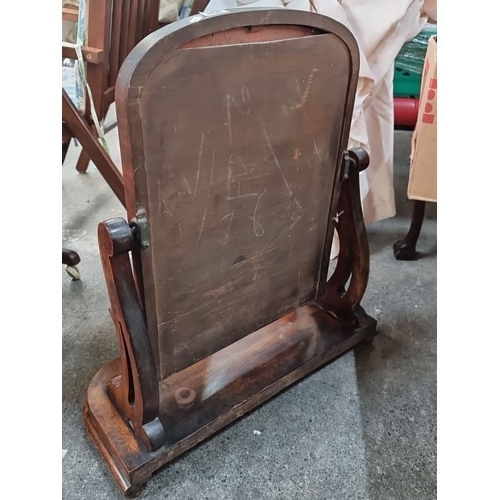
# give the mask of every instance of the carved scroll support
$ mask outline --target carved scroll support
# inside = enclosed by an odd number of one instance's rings
[[[133,249],[135,244],[132,230],[123,218],[115,218],[100,224],[98,228],[98,237],[102,263],[111,306],[110,311],[120,344],[122,369],[121,376],[114,379],[108,384],[108,392],[123,417],[129,421],[137,437],[149,451],[155,450],[165,443],[165,431],[158,417],[159,399],[159,389],[156,368],[152,350],[147,332],[144,314],[140,304],[130,262],[129,252]]]
[[[348,326],[358,327],[362,325],[366,318],[366,314],[360,303],[367,286],[369,274],[369,248],[363,216],[360,196],[359,173],[369,166],[369,157],[366,151],[360,148],[355,148],[344,153],[340,196],[336,217],[340,248],[336,269],[326,285],[324,294],[317,301],[320,306],[327,310]]]

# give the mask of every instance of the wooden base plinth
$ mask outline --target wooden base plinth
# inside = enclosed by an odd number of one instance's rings
[[[89,387],[84,412],[84,420],[87,431],[103,457],[121,491],[128,496],[136,496],[153,472],[312,371],[361,342],[371,340],[375,334],[376,322],[371,316],[357,329],[344,326],[330,314],[314,305],[305,306],[197,363],[160,381],[160,408],[159,417],[167,433],[166,443],[155,452],[148,452],[135,435],[130,425],[119,414],[108,392],[108,386],[119,382],[121,365],[119,359],[104,366],[94,377]]]

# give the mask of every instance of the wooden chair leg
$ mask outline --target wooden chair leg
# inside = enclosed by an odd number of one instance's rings
[[[406,260],[404,261],[415,260],[417,257],[416,246],[420,233],[425,213],[425,201],[414,200],[413,204],[413,208],[411,224],[408,234],[401,240],[396,242],[393,247],[394,255],[397,260]]]
[[[86,150],[82,148],[78,159],[76,165],[76,170],[80,173],[86,173],[91,160]],[[114,122],[104,127],[104,134],[105,134],[114,129],[117,125],[116,119]],[[90,127],[94,133],[98,141],[97,133],[94,126]]]
[[[87,152],[83,149],[82,149],[76,164],[76,170],[80,173],[86,173],[87,170],[90,162],[89,154],[88,156]]]
[[[71,131],[73,135],[90,154],[95,165],[122,204],[125,205],[125,193],[122,175],[111,160],[106,152],[95,136],[93,132],[69,98],[66,92],[62,88],[62,108],[63,120]]]
[[[71,141],[71,133],[67,126],[66,126],[64,122],[62,122],[62,162],[64,163],[65,158]]]
[[[80,173],[86,173],[87,170],[90,163],[91,159],[89,155],[86,150],[82,148],[76,164],[76,170]],[[104,134],[113,129],[117,124],[116,120],[114,123],[104,128]],[[95,125],[93,125],[90,127],[96,138],[98,141],[98,134]],[[110,103],[105,105],[105,107],[102,116],[106,117],[107,113],[109,110]]]

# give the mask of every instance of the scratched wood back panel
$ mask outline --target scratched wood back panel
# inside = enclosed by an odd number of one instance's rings
[[[323,30],[307,31],[289,38],[224,44],[185,43],[152,63],[138,93],[128,92],[129,103],[137,105],[137,114],[127,117],[132,142],[131,159],[135,187],[134,209],[145,208],[149,226],[150,248],[141,252],[147,320],[161,379],[234,342],[317,297],[326,279],[339,179],[339,160],[346,138],[356,77],[352,51],[341,37]]]

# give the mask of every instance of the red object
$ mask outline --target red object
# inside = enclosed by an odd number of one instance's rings
[[[394,97],[394,122],[396,126],[402,126],[415,127],[417,120],[418,116],[419,100],[410,98],[404,98]]]

